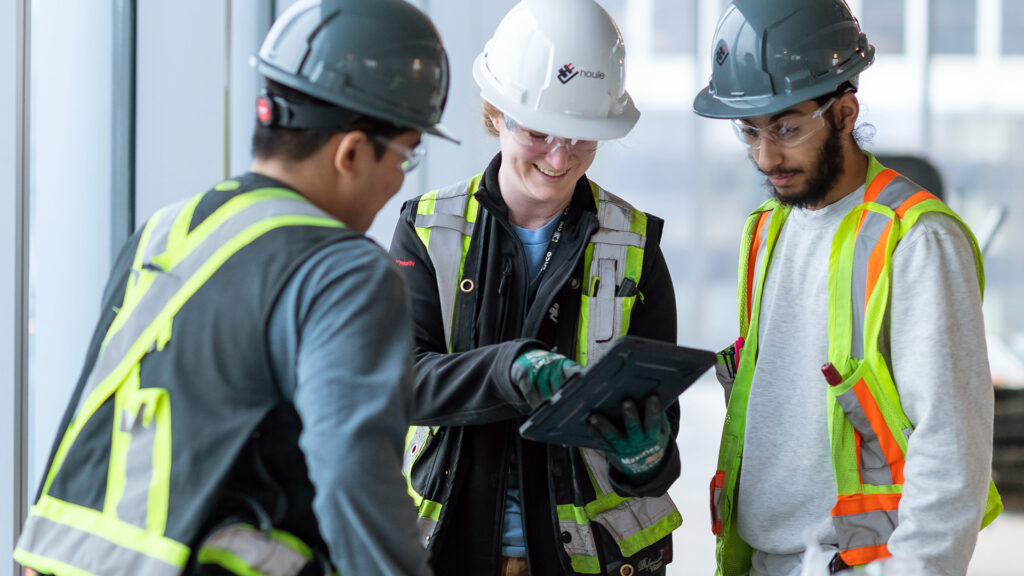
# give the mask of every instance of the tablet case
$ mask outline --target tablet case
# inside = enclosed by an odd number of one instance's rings
[[[534,409],[520,429],[521,436],[527,439],[554,444],[601,449],[601,443],[590,431],[587,419],[592,410],[604,414],[621,430],[621,401],[631,397],[637,404],[642,414],[644,399],[651,394],[658,394],[663,407],[667,407],[701,375],[716,363],[716,353],[708,351],[683,347],[659,341],[633,336],[623,336],[613,342],[602,358],[565,383],[552,398]]]

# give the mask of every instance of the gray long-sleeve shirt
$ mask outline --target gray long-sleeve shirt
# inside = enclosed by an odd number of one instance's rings
[[[409,400],[412,394],[413,338],[408,289],[403,277],[381,248],[368,239],[362,238],[329,246],[304,263],[288,283],[271,315],[268,336],[275,374],[287,394],[291,394],[304,428],[299,439],[315,489],[314,510],[333,562],[342,574],[431,575],[415,526],[415,512],[401,472],[404,439],[410,416]]]
[[[980,299],[972,249],[960,225],[946,215],[924,215],[894,250],[891,300],[890,363],[903,407],[915,429],[909,440],[898,526],[887,545],[894,556],[922,560],[932,573],[954,576],[966,573],[983,513],[991,467],[993,400]],[[827,430],[826,385],[819,368],[828,358],[827,270],[831,240],[843,216],[863,198],[863,188],[818,211],[794,209],[785,224],[774,253],[763,293],[759,331],[759,353],[749,400],[738,504],[739,534],[755,548],[752,574],[798,575],[807,532],[828,549],[835,550],[838,540],[829,517],[837,497]]]

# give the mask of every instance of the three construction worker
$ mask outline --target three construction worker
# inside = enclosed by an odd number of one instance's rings
[[[600,187],[585,176],[602,142],[626,136],[640,115],[624,87],[624,46],[616,24],[594,0],[522,0],[507,13],[474,63],[473,74],[483,98],[483,126],[500,142],[500,151],[480,174],[405,203],[390,249],[411,286],[417,355],[412,427],[407,440],[404,468],[419,514],[421,537],[436,572],[444,574],[662,574],[672,555],[671,533],[682,521],[666,492],[681,470],[675,440],[678,427],[678,403],[662,407],[656,397],[625,402],[620,426],[597,418],[594,433],[604,441],[605,451],[535,443],[519,437],[518,428],[532,408],[551,395],[581,366],[598,359],[613,338],[627,333],[675,343],[676,315],[673,285],[659,245],[664,223]]]
[[[395,263],[363,234],[382,205],[400,189],[405,172],[417,164],[421,132],[445,136],[440,122],[449,84],[447,55],[433,25],[423,13],[403,0],[299,0],[274,23],[259,52],[258,69],[267,82],[259,101],[251,171],[157,212],[125,245],[110,275],[86,364],[65,416],[40,489],[13,555],[20,564],[43,574],[104,575],[253,574],[431,574],[401,473],[402,443],[409,422],[413,353],[408,289]]]
[[[861,147],[855,127],[859,115],[858,76],[872,63],[875,53],[844,0],[732,0],[714,35],[710,84],[695,97],[693,108],[701,116],[727,119],[773,193],[749,218],[744,231],[739,264],[739,340],[723,353],[719,373],[729,401],[717,470],[712,483],[712,510],[719,575],[799,575],[802,555],[809,546],[825,548],[831,572],[888,558],[903,563],[900,573],[965,574],[980,529],[998,515],[1002,505],[991,481],[993,399],[981,305],[984,280],[982,261],[972,232],[944,203],[909,179],[886,168]]]

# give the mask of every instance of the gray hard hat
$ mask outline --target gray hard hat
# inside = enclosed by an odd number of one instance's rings
[[[257,70],[265,77],[297,91],[353,112],[456,141],[440,123],[449,89],[449,60],[436,28],[423,12],[405,0],[300,0],[286,10],[274,23],[263,42],[256,63]],[[305,125],[329,122],[332,114],[313,114],[305,115]],[[259,119],[267,124],[262,108]],[[292,126],[309,127],[294,122]]]
[[[805,101],[833,93],[847,81],[856,87],[858,74],[873,63],[875,51],[844,0],[734,0],[720,20],[713,40],[712,73],[708,85],[694,98],[693,108],[698,115],[715,118],[744,118],[777,113]]]

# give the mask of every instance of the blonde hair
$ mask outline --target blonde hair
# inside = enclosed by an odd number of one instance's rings
[[[483,99],[482,104],[482,121],[485,131],[492,136],[497,137],[500,135],[498,130],[494,125],[492,120],[495,116],[502,117],[503,113],[499,109],[489,102]]]

